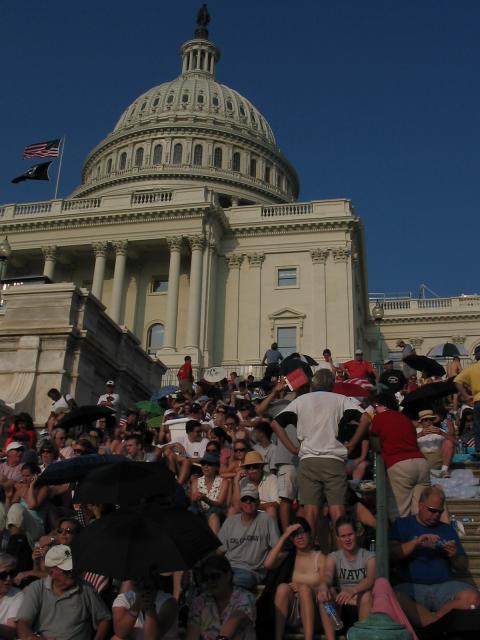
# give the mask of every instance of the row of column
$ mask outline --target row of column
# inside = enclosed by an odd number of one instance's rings
[[[176,346],[181,255],[182,248],[186,239],[191,249],[190,283],[186,337],[185,347],[199,348],[201,312],[202,283],[204,239],[201,235],[186,237],[178,236],[166,238],[170,253],[169,264],[167,304],[164,340],[164,349],[174,351]],[[91,293],[101,301],[108,251],[111,246],[115,250],[115,261],[111,301],[109,311],[109,315],[116,323],[120,323],[122,305],[125,288],[125,281],[129,240],[119,240],[110,242],[99,242],[92,245],[95,261]],[[57,252],[57,246],[42,247],[44,259],[44,267],[43,274],[53,281]]]

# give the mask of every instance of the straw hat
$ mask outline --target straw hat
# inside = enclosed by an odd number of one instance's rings
[[[246,453],[244,461],[242,465],[240,466],[244,467],[248,465],[259,464],[263,465],[266,464],[266,463],[262,455],[257,451],[251,451],[247,453]]]

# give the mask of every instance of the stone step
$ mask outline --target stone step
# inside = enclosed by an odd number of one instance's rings
[[[465,462],[467,463],[462,463],[452,464],[450,470],[459,469],[469,469],[473,472],[473,476],[480,477],[480,462]]]
[[[470,516],[474,518],[480,525],[480,499],[469,499],[451,498],[447,498],[447,504],[449,512],[456,515],[460,514],[463,516]]]
[[[461,542],[467,555],[468,555],[472,552],[480,551],[480,535],[466,535],[465,537],[461,538]]]
[[[477,547],[477,551],[471,551],[467,552],[468,561],[470,570],[478,570],[480,573],[480,551],[478,545]]]
[[[468,573],[464,575],[462,574],[455,574],[455,579],[467,582],[475,586],[480,589],[480,568],[471,568]]]

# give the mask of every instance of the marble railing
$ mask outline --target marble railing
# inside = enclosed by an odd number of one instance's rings
[[[480,310],[480,295],[462,295],[454,297],[419,299],[410,298],[400,299],[386,299],[381,301],[386,316],[416,314],[424,312],[437,313],[455,311]],[[375,305],[375,301],[370,301],[371,309]]]

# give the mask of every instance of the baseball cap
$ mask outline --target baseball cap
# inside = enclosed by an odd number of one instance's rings
[[[363,355],[363,350],[361,349],[356,349],[355,351],[355,355]]]
[[[9,452],[9,451],[21,448],[25,448],[25,445],[22,443],[17,441],[13,441],[15,442],[12,442],[7,446],[6,451]]]
[[[240,496],[241,499],[245,497],[250,497],[256,500],[259,500],[259,493],[255,486],[251,484],[247,484],[241,489]]]
[[[219,456],[211,453],[206,453],[200,461],[201,465],[205,463],[210,464],[214,466],[220,467],[220,460]]]
[[[168,416],[176,415],[176,414],[175,410],[171,409],[169,409],[164,412],[164,418],[166,418]]]
[[[197,399],[198,402],[207,402],[211,399],[206,395],[203,395],[198,398]]]
[[[112,380],[107,380],[105,384],[105,386],[115,386],[115,382]]]
[[[73,567],[72,555],[70,547],[66,545],[56,545],[51,547],[47,553],[44,561],[46,567],[57,567],[65,571],[71,571]]]

